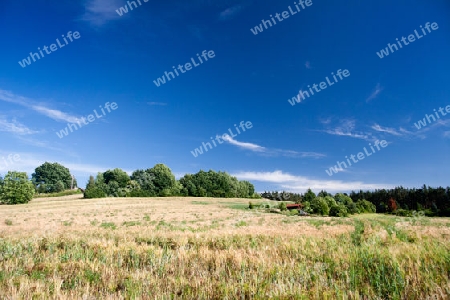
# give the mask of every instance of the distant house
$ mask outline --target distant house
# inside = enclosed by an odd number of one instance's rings
[[[296,210],[301,210],[303,207],[303,205],[301,204],[287,204],[286,207],[288,210],[298,209]]]

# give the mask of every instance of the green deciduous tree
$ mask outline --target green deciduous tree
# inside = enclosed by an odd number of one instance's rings
[[[310,202],[311,203],[316,197],[315,193],[310,189],[308,189],[306,194],[304,195],[303,200],[304,201]]]
[[[113,169],[115,170],[108,170],[105,172],[103,174],[104,183],[108,185],[111,181],[115,181],[120,188],[125,188],[127,185],[130,178],[126,172],[118,168]]]
[[[71,188],[72,178],[69,169],[56,162],[54,163],[45,162],[45,163],[35,169],[35,173],[32,174],[32,181],[38,188],[41,184],[45,184],[45,192],[55,192],[60,191]],[[42,191],[42,189],[39,190]]]
[[[137,182],[140,188],[137,192],[136,190],[131,191],[130,197],[131,196],[145,196],[149,197],[152,196],[156,196],[156,190],[155,185],[153,181],[155,177],[154,176],[154,175],[150,173],[150,169],[146,169],[148,170],[137,170],[132,173],[131,178],[133,181]]]
[[[35,192],[35,188],[32,182],[28,180],[28,175],[24,172],[13,172],[9,171],[6,175],[3,182],[0,187],[0,202],[7,204],[20,204],[29,202],[32,198]]]
[[[225,172],[216,172],[212,170],[206,172],[202,170],[195,174],[187,174],[178,180],[182,186],[181,189],[181,194],[185,196],[204,197],[224,197],[229,198],[233,197],[246,198],[254,197],[255,191],[253,184],[247,181],[240,181],[235,177],[231,176]]]
[[[167,196],[176,195],[181,191],[178,191],[178,186],[177,186],[175,177],[169,167],[163,164],[157,164],[152,168],[146,171],[153,177],[153,183],[155,187],[155,191],[156,195],[161,196]]]

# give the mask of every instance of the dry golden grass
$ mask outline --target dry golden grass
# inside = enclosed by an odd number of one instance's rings
[[[318,228],[298,218],[297,222],[285,225],[286,216],[232,208],[230,206],[239,204],[243,207],[248,206],[248,200],[239,199],[197,198],[174,197],[168,198],[122,198],[82,199],[82,195],[74,195],[57,198],[44,198],[36,199],[26,205],[10,206],[0,206],[0,220],[6,219],[14,219],[14,226],[9,226],[0,221],[0,231],[7,235],[20,236],[48,234],[58,235],[69,232],[81,233],[86,231],[99,230],[98,226],[92,226],[91,221],[104,222],[114,222],[118,227],[115,233],[120,234],[139,231],[136,227],[144,227],[149,231],[155,230],[160,222],[168,223],[182,230],[192,232],[187,228],[198,229],[210,227],[214,222],[215,226],[208,228],[208,235],[229,235],[246,233],[293,236],[304,235],[320,237],[333,236],[352,231],[354,226],[348,225],[341,225],[325,226]],[[125,222],[131,222],[138,221],[146,226],[119,226]],[[247,225],[238,228],[235,224],[243,220]],[[331,218],[316,217],[316,219],[326,220]],[[147,214],[150,221],[143,220]],[[262,217],[264,226],[259,222]]]
[[[450,292],[450,223],[448,219],[426,218],[414,219],[380,215],[359,215],[348,218],[308,217],[289,216],[246,209],[249,199],[185,198],[127,198],[81,199],[80,194],[64,197],[35,199],[26,205],[0,206],[0,299],[268,299],[428,299],[448,299]]]

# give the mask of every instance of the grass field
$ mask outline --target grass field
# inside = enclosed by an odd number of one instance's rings
[[[383,215],[357,215],[347,218],[311,217],[288,216],[246,209],[249,200],[240,199],[188,198],[128,198],[82,199],[80,194],[55,198],[38,198],[25,205],[0,206],[0,299],[276,299],[450,299],[450,220],[442,218],[405,218]],[[254,204],[263,201],[251,199]]]

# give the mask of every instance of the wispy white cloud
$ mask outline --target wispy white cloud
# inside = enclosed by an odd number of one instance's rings
[[[288,157],[311,158],[321,158],[327,156],[321,153],[313,152],[299,152],[290,150],[274,149],[268,148],[252,143],[240,142],[234,139],[226,133],[223,137],[224,141],[244,149],[259,153],[265,156],[283,156]]]
[[[235,6],[228,8],[220,13],[219,16],[219,20],[223,21],[226,20],[230,19],[234,17],[238,14],[243,10],[243,6],[241,5],[235,5]]]
[[[366,132],[361,132],[355,131],[356,124],[355,120],[347,119],[343,120],[341,120],[340,125],[334,128],[326,129],[327,130],[322,130],[320,131],[325,132],[331,135],[343,136],[348,137],[359,139],[362,139],[368,141],[372,141],[376,139],[370,132],[364,133]]]
[[[12,92],[0,89],[0,100],[16,104],[30,109],[38,113],[48,117],[54,120],[62,122],[73,123],[82,122],[81,118],[76,117],[58,110],[49,108],[41,104],[37,104],[34,100],[18,95],[12,93]]]
[[[32,130],[24,125],[18,122],[14,119],[10,122],[6,119],[4,117],[0,116],[0,131],[14,133],[12,134],[23,135],[29,135],[39,133],[36,131]]]
[[[267,152],[269,155],[278,156],[276,155],[281,155],[286,157],[303,158],[321,158],[326,157],[326,155],[321,153],[313,152],[301,152],[289,150],[274,149]]]
[[[327,125],[331,123],[332,119],[330,116],[329,118],[323,119],[319,119],[319,122],[324,125]]]
[[[48,108],[41,105],[34,105],[30,107],[35,111],[40,113],[54,120],[64,122],[73,123],[82,122],[81,118],[75,117],[61,111],[53,109]]]
[[[398,132],[396,129],[387,127],[383,127],[377,124],[374,124],[371,128],[375,130],[375,131],[388,133],[392,135],[398,136],[402,136],[402,133]]]
[[[148,105],[153,106],[166,106],[167,104],[168,103],[158,102],[147,102]]]
[[[389,127],[384,127],[380,125],[375,123],[371,128],[376,131],[381,133],[385,133],[399,137],[408,139],[413,138],[426,139],[427,136],[425,134],[428,132],[435,130],[440,127],[450,127],[450,119],[442,120],[444,119],[439,119],[425,127],[422,127],[421,129],[413,131],[405,129],[402,126],[397,129]]]
[[[85,13],[81,16],[81,20],[86,22],[95,27],[100,27],[111,21],[119,19],[125,17],[126,14],[122,17],[117,14],[116,10],[125,5],[127,5],[126,1],[110,0],[86,0],[84,4],[85,9]]]
[[[311,68],[311,63],[308,61],[305,62],[305,66],[307,69],[311,69],[312,67]]]
[[[395,187],[390,184],[381,184],[365,183],[361,181],[356,181],[346,182],[338,180],[326,180],[314,179],[303,176],[298,176],[286,173],[280,170],[277,170],[272,172],[261,172],[245,171],[231,174],[241,180],[247,180],[271,183],[276,184],[282,189],[293,192],[304,193],[309,188],[317,192],[323,189],[329,192],[340,192],[363,189],[364,190],[369,190]]]
[[[225,142],[229,142],[228,143],[239,147],[244,149],[257,152],[261,152],[266,150],[267,149],[263,147],[252,143],[240,142],[236,140],[235,140],[230,136],[228,134],[224,134],[222,138]]]
[[[366,102],[369,102],[373,100],[380,94],[383,89],[380,85],[379,82],[374,89],[371,94],[366,100]]]

